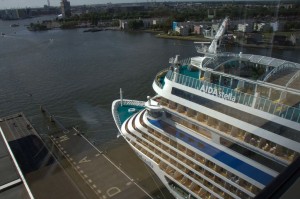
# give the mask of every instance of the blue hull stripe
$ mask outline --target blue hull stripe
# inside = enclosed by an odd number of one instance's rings
[[[149,122],[153,125],[172,135],[181,140],[185,142],[208,155],[221,162],[245,175],[266,186],[267,185],[272,181],[274,177],[239,159],[223,151],[219,150],[219,149],[200,140],[184,132],[179,130],[164,122],[160,120],[150,120],[149,118]],[[193,142],[189,141],[189,139],[193,139],[194,141]],[[184,134],[184,136],[180,136],[179,133]],[[200,143],[200,147],[199,145],[198,143]]]

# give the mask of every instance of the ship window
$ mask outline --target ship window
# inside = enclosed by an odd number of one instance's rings
[[[186,136],[182,133],[179,133],[180,138],[184,138]]]
[[[190,139],[189,137],[188,142],[193,143],[195,140],[191,138]]]
[[[272,169],[273,169],[278,172],[282,172],[285,168],[286,167],[282,165],[261,155],[256,152],[254,152],[239,145],[224,138],[220,137],[220,144],[227,147],[232,150],[255,161]]]
[[[162,116],[162,112],[159,112],[149,111],[149,115],[154,118],[157,118]]]

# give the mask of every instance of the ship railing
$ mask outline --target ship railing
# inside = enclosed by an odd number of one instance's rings
[[[191,62],[191,58],[185,58],[187,59],[180,60],[179,63],[184,66],[185,65],[189,65]]]
[[[281,65],[277,67],[270,71],[267,75],[263,77],[262,81],[266,82],[269,79],[275,74],[280,71],[287,68],[297,68],[297,67],[294,63],[286,62]]]
[[[140,106],[144,107],[145,106],[145,102],[141,101],[131,100],[124,100],[123,103],[123,105]]]
[[[165,76],[168,71],[168,69],[165,69],[161,70],[161,71],[157,73],[155,77],[156,77],[155,80],[156,85],[160,87],[158,88],[161,88],[162,90],[163,86],[163,85],[160,81],[160,79],[165,77]]]
[[[117,108],[115,108],[114,110],[114,114],[113,112],[116,121],[115,121],[120,129],[121,127],[121,121],[118,113]],[[121,103],[122,102],[118,101],[116,103],[116,107],[117,107],[119,107]]]
[[[238,89],[233,89],[205,81],[200,79],[201,80],[184,75],[180,74],[176,74],[172,71],[169,71],[166,76],[166,78],[177,83],[199,90],[203,91],[208,93],[207,90],[212,90],[211,94],[224,99],[226,95],[227,100],[260,110],[286,119],[295,122],[300,123],[300,110],[299,108],[286,105],[279,102],[270,100],[263,97],[256,97],[253,95],[239,91]]]

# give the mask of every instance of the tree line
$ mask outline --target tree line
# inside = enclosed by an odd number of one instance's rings
[[[208,18],[208,9],[211,15],[215,9],[216,14],[215,18],[220,19],[226,16],[230,17],[231,20],[242,19],[256,19],[257,21],[275,18],[279,18],[283,20],[290,20],[300,18],[300,4],[296,4],[291,8],[286,8],[282,6],[277,7],[275,6],[271,7],[267,7],[262,5],[249,7],[249,6],[239,4],[235,5],[230,5],[222,7],[212,8],[214,7],[209,8],[202,6],[198,6],[182,8],[170,7],[158,7],[150,9],[137,10],[129,11],[121,11],[117,9],[110,9],[103,11],[96,11],[79,15],[75,15],[67,19],[62,20],[60,21],[68,22],[72,21],[79,22],[89,22],[93,25],[97,25],[101,21],[108,21],[120,19],[125,19],[130,21],[130,28],[135,29],[143,26],[138,19],[143,18],[164,18],[166,19],[165,23],[153,28],[168,29],[171,27],[172,21],[182,22],[185,21],[201,21],[212,20]],[[295,23],[289,23],[286,27],[286,29],[296,28],[299,26]],[[113,24],[118,26],[118,21]]]

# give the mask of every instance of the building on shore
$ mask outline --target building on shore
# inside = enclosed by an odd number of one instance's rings
[[[208,11],[207,17],[208,15],[208,19],[214,19],[216,16],[216,11],[214,8],[213,13],[214,14],[211,14],[209,8],[208,10],[207,13]]]
[[[129,19],[123,20],[119,20],[119,28],[122,30],[128,30],[129,28],[128,23],[133,20],[138,21],[142,21],[143,23],[143,27],[140,27],[146,29],[150,28],[154,26],[158,26],[165,22],[166,20],[166,18],[147,18],[145,19],[135,19],[127,20]]]
[[[253,31],[253,25],[252,24],[244,23],[242,24],[238,24],[237,31],[241,32],[248,33]]]
[[[66,0],[62,0],[60,4],[61,6],[62,17],[65,18],[70,17],[71,15],[71,9],[70,2]]]

